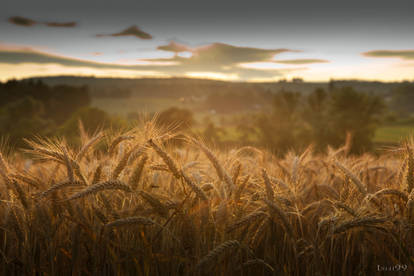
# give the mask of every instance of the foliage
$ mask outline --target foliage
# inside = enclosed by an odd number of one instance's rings
[[[256,109],[261,108],[266,105],[269,99],[271,94],[269,92],[259,89],[256,91],[252,91],[247,89],[247,91],[232,90],[226,91],[214,92],[209,94],[205,103],[205,106],[209,109],[215,110],[220,113],[230,113],[239,111],[252,110]]]
[[[1,107],[0,110],[0,131],[8,137],[12,144],[20,147],[24,145],[23,138],[27,138],[36,135],[48,135],[54,130],[55,126],[51,119],[44,119],[44,108],[43,103],[30,97],[24,97]]]
[[[403,84],[396,88],[392,91],[391,98],[390,107],[401,116],[413,114],[414,112],[414,84]]]
[[[329,113],[329,120],[332,133],[329,143],[335,146],[337,146],[345,141],[343,139],[348,131],[353,135],[353,142],[352,151],[359,153],[372,149],[372,141],[375,131],[385,107],[383,100],[379,97],[367,94],[357,92],[350,88],[343,88],[333,92],[331,96],[331,103]]]
[[[202,132],[202,137],[208,142],[214,144],[218,144],[223,141],[221,141],[221,137],[226,134],[226,130],[218,126],[208,117],[205,117],[203,121],[204,129]]]
[[[347,133],[351,133],[353,138],[352,152],[361,153],[372,149],[372,141],[375,131],[385,107],[382,98],[368,94],[358,92],[350,88],[341,88],[328,93],[321,89],[316,90],[305,98],[299,92],[281,91],[274,96],[274,111],[272,115],[263,114],[256,120],[259,131],[261,144],[273,148],[281,154],[293,148],[300,149],[310,143],[316,144],[316,150],[324,150],[327,145],[338,146],[343,143]]]
[[[189,129],[194,125],[195,121],[193,117],[193,113],[190,110],[182,108],[172,107],[160,112],[157,119],[158,124],[162,127],[169,128],[173,127],[178,130],[185,130]]]
[[[79,122],[81,122],[85,130],[90,133],[96,132],[100,130],[107,129],[119,130],[120,129],[127,128],[127,123],[123,120],[117,117],[111,116],[104,111],[97,108],[91,107],[84,107],[73,113],[71,117],[60,127],[57,133],[62,136],[73,142],[80,142],[77,141]]]
[[[20,81],[12,80],[0,85],[0,107],[26,97],[30,97],[43,104],[43,112],[42,116],[47,119],[52,120],[58,125],[62,123],[75,111],[81,107],[86,106],[90,104],[90,98],[88,92],[88,88],[84,86],[78,87],[63,85],[53,86],[53,87],[46,85],[40,81]]]

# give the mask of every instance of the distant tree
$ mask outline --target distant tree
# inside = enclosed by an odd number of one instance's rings
[[[394,89],[391,94],[391,99],[390,106],[397,114],[401,116],[413,114],[414,112],[414,84],[404,84]]]
[[[85,107],[80,109],[76,112],[63,124],[59,130],[58,134],[65,136],[70,142],[77,143],[77,139],[79,135],[79,121],[81,121],[83,125],[85,130],[89,133],[93,133],[98,130],[105,129],[119,129],[126,128],[127,126],[126,122],[116,117],[112,117],[104,111],[97,108],[91,107]]]
[[[45,99],[47,110],[47,116],[53,119],[56,123],[61,124],[66,120],[76,111],[81,108],[89,105],[91,101],[90,97],[88,93],[88,89],[86,86],[78,87],[73,87],[65,85],[60,85],[52,88],[52,94],[49,99]]]
[[[69,118],[71,114],[81,107],[88,106],[91,101],[88,88],[84,86],[79,87],[75,86],[61,85],[52,87],[47,85],[41,81],[26,80],[20,81],[12,80],[0,85],[0,107],[21,99],[25,97],[29,97],[43,104],[43,111],[42,116],[45,118],[52,119],[56,124],[60,124]]]
[[[191,110],[174,107],[172,107],[160,113],[158,117],[157,121],[160,126],[168,128],[172,127],[176,130],[180,130],[181,131],[186,130],[190,128],[194,125],[195,121],[193,115],[194,114],[190,111]]]
[[[233,90],[230,89],[229,91],[220,91],[209,94],[206,100],[205,105],[208,109],[213,109],[220,113],[230,113],[240,111],[244,111],[249,109],[253,109],[264,104],[268,103],[270,93],[267,91],[260,91],[262,90],[254,91],[249,90],[245,91]]]
[[[344,143],[348,132],[353,136],[351,152],[358,153],[372,149],[372,139],[383,113],[385,106],[382,98],[372,95],[358,92],[351,88],[346,88],[335,89],[328,93],[321,89],[317,89],[304,99],[298,92],[281,91],[275,95],[273,105],[273,113],[259,115],[255,121],[259,136],[259,143],[274,150],[277,154],[282,154],[291,149],[300,149],[311,143],[315,144],[317,150],[324,150],[327,145],[339,146]]]
[[[351,133],[353,138],[351,152],[358,153],[372,149],[372,141],[376,128],[385,109],[385,105],[383,99],[377,96],[372,95],[355,91],[353,88],[347,87],[335,90],[331,94],[331,102],[329,108],[327,120],[330,120],[327,125],[331,132],[329,140],[330,144],[337,146],[344,143],[347,131]]]
[[[273,114],[264,114],[257,116],[256,123],[258,130],[259,139],[260,144],[271,148],[278,153],[282,154],[304,142],[299,139],[303,130],[303,121],[301,120],[299,111],[301,107],[301,94],[297,92],[281,91],[274,95],[273,104]]]
[[[220,137],[225,134],[226,134],[225,130],[221,127],[217,126],[209,117],[205,117],[203,121],[203,125],[205,126],[204,130],[202,132],[203,138],[210,143],[214,143],[217,144],[221,142],[221,141]]]
[[[317,150],[323,150],[329,142],[330,136],[330,126],[331,124],[329,116],[329,109],[330,99],[328,93],[324,90],[319,88],[315,90],[310,94],[306,98],[304,105],[304,109],[302,115],[304,121],[307,134],[307,140],[312,141],[315,145]]]
[[[55,131],[55,126],[53,122],[43,117],[44,109],[43,103],[30,97],[25,97],[12,102],[0,108],[0,135],[6,135],[11,143],[16,146],[20,147],[25,145],[23,138],[28,138],[35,135],[49,135]]]

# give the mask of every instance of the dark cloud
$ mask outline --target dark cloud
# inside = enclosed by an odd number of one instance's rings
[[[281,60],[273,61],[276,63],[285,64],[300,65],[307,64],[322,63],[326,63],[330,62],[328,60],[318,59],[293,59],[289,60]]]
[[[33,26],[37,24],[37,22],[28,18],[17,16],[13,16],[8,19],[9,22],[16,25],[27,27]]]
[[[39,22],[28,18],[17,16],[13,16],[8,19],[9,22],[16,25],[20,26],[29,27],[33,26],[37,24],[41,24],[50,27],[64,27],[68,28],[70,27],[74,27],[78,24],[75,22]]]
[[[138,38],[145,39],[152,39],[152,38],[151,34],[145,32],[135,25],[132,26],[118,33],[108,34],[98,34],[97,37],[105,37],[110,36],[114,37],[123,36],[134,36]]]
[[[414,58],[414,50],[372,50],[374,51],[370,51],[363,53],[363,55],[369,57],[388,58],[400,58],[404,60],[413,60]]]

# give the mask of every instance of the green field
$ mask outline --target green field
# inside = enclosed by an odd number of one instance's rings
[[[124,116],[131,112],[159,112],[174,106],[184,108],[182,107],[190,108],[184,104],[173,98],[139,97],[132,97],[130,98],[93,98],[92,101],[91,106],[99,108],[111,114],[114,114]]]
[[[375,134],[374,141],[374,142],[383,143],[397,143],[406,138],[414,134],[414,126],[412,125],[392,125],[388,126],[383,126],[378,128]]]

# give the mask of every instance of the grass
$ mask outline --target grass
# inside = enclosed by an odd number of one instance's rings
[[[228,151],[216,151],[198,139],[187,137],[177,146],[176,134],[156,128],[153,121],[144,121],[128,133],[98,133],[94,135],[82,134],[82,145],[77,148],[69,147],[63,140],[39,139],[29,142],[32,164],[20,155],[0,156],[0,275],[182,275],[377,275],[378,266],[392,266],[406,274],[414,274],[414,161],[413,157],[414,143],[410,141],[393,151],[377,156],[367,154],[360,156],[348,155],[348,144],[338,149],[331,149],[324,155],[314,154],[311,146],[300,155],[289,153],[280,159],[265,151],[252,147],[235,148]]]
[[[391,125],[389,126],[383,126],[378,128],[376,132],[373,140],[374,142],[383,143],[393,143],[397,144],[399,143],[408,137],[413,135],[414,133],[414,126],[412,125]]]

